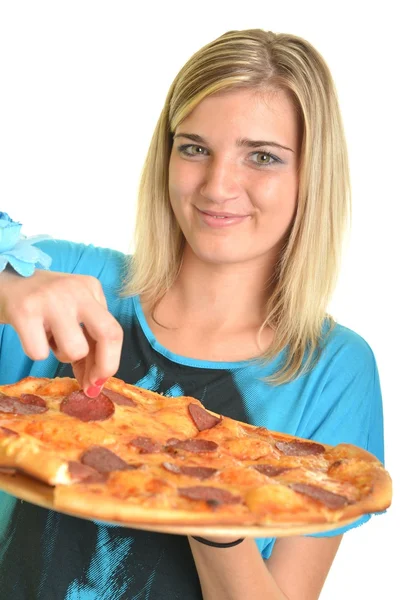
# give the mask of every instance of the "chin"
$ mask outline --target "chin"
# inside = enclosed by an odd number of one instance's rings
[[[241,252],[236,248],[207,248],[199,246],[195,246],[191,250],[197,258],[201,261],[208,264],[215,264],[219,265],[224,264],[233,264],[247,261],[252,259],[253,257]]]

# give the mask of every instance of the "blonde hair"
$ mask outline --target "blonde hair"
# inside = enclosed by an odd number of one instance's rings
[[[255,29],[239,31],[229,31],[195,53],[178,73],[170,88],[153,136],[141,175],[134,247],[123,295],[146,294],[155,306],[174,282],[181,266],[184,238],[170,205],[168,189],[168,172],[174,132],[179,125],[203,99],[215,93],[242,88],[263,92],[286,91],[294,103],[300,124],[301,144],[299,166],[299,190],[295,218],[280,256],[273,277],[272,293],[268,302],[266,319],[260,331],[268,324],[276,333],[270,347],[260,358],[269,361],[283,350],[285,358],[275,374],[269,380],[276,384],[285,383],[305,372],[315,364],[325,340],[325,333],[334,327],[334,320],[326,311],[337,279],[344,236],[349,215],[351,195],[347,149],[337,95],[329,68],[320,54],[309,42],[297,36]]]

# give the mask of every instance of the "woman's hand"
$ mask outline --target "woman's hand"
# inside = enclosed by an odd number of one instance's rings
[[[121,326],[108,311],[105,297],[100,282],[94,277],[82,275],[74,275],[38,270],[31,277],[25,278],[7,271],[0,274],[0,322],[9,324],[16,330],[25,353],[34,360],[42,360],[48,358],[50,347],[58,360],[64,363],[72,363],[75,376],[86,393],[90,396],[96,396],[108,377],[114,375],[119,366],[123,335]]]

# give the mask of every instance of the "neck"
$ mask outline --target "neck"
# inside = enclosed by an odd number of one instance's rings
[[[172,320],[178,324],[195,326],[196,324],[205,325],[213,331],[229,331],[239,328],[259,328],[266,317],[266,304],[270,294],[269,281],[273,267],[272,261],[268,264],[265,256],[264,260],[235,264],[225,264],[219,265],[202,261],[186,246],[181,271],[175,283],[157,307],[156,317],[159,322],[162,315],[162,325],[173,326]]]

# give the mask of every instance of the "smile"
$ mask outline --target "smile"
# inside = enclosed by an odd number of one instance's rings
[[[208,226],[212,228],[217,228],[226,227],[234,225],[241,223],[249,217],[249,215],[241,215],[230,213],[225,213],[210,211],[204,211],[197,208],[198,215],[203,223]]]

